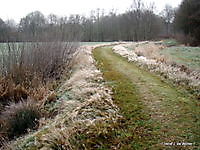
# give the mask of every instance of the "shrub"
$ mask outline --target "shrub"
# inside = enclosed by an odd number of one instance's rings
[[[190,45],[191,46],[197,46],[198,44],[198,43],[195,38],[190,36],[191,35],[177,34],[176,36],[176,40],[180,43],[184,44],[188,46]]]
[[[26,133],[28,129],[32,129],[36,127],[38,123],[38,121],[41,115],[41,113],[38,107],[32,100],[27,100],[29,101],[22,101],[18,103],[13,103],[6,107],[4,112],[2,112],[2,119],[4,122],[3,126],[3,130],[5,130],[7,137],[10,139],[14,138],[15,136],[19,136],[22,134]]]

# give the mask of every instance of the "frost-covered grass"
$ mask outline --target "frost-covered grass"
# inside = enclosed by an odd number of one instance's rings
[[[176,62],[178,64],[186,65],[188,67],[194,69],[200,69],[200,47],[193,47],[173,46],[175,47],[170,47],[166,48],[161,51],[160,50],[160,54],[162,54],[166,56],[172,61]]]
[[[179,44],[175,39],[165,39],[167,40],[163,40],[163,44],[168,47],[175,46]]]
[[[0,50],[4,49],[6,45],[5,43],[0,43]]]
[[[160,75],[163,77],[168,79],[177,85],[186,87],[191,93],[195,94],[199,99],[200,93],[199,95],[200,87],[200,72],[197,70],[191,70],[187,68],[184,66],[177,65],[176,63],[169,63],[165,61],[161,61],[157,59],[151,59],[151,58],[139,55],[136,55],[135,51],[133,49],[132,51],[128,50],[121,45],[118,45],[113,47],[113,51],[118,54],[128,59],[128,61],[133,62],[134,62],[140,66],[148,69],[149,71],[158,73]]]
[[[200,47],[192,47],[182,46],[178,46],[178,43],[173,39],[169,39],[167,40],[156,42],[149,41],[143,42],[134,42],[121,45],[124,47],[128,50],[130,51],[134,51],[138,56],[144,56],[149,59],[153,59],[164,62],[181,66],[183,65],[189,69],[195,69],[200,70]]]
[[[0,57],[6,52],[8,51],[8,45],[5,43],[0,43]],[[1,57],[0,63],[3,63],[1,62],[2,60],[2,58]]]
[[[81,47],[82,46],[87,45],[91,46],[101,44],[111,44],[113,42],[80,42]]]
[[[79,48],[74,59],[72,69],[72,74],[70,78],[65,81],[58,91],[59,98],[58,101],[62,104],[59,105],[58,114],[53,119],[40,120],[40,126],[38,130],[27,135],[17,140],[11,144],[12,149],[66,149],[71,150],[78,149],[74,142],[79,141],[75,138],[82,135],[79,134],[91,128],[91,126],[96,126],[96,123],[104,124],[108,121],[115,121],[118,117],[118,109],[113,103],[111,97],[112,93],[109,88],[105,87],[102,76],[101,72],[95,67],[95,62],[92,56],[92,46],[84,46]],[[85,143],[80,143],[78,144],[84,146]]]

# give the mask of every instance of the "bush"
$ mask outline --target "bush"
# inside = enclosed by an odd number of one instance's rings
[[[182,43],[188,46],[190,45],[191,46],[198,46],[198,42],[195,38],[190,36],[190,35],[181,34],[177,34],[176,36],[176,40],[180,43]]]
[[[27,101],[22,101],[18,103],[13,103],[6,107],[4,112],[2,112],[2,119],[4,122],[2,131],[3,130],[4,130],[8,138],[11,139],[15,137],[19,136],[27,132],[28,129],[32,129],[36,128],[39,119],[41,115],[41,113],[38,107],[33,101],[29,100]]]

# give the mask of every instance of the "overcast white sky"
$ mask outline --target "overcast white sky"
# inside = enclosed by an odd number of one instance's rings
[[[49,15],[47,14],[53,13],[60,16],[67,16],[71,14],[81,14],[85,15],[89,14],[90,11],[95,9],[97,8],[104,9],[107,11],[114,8],[115,9],[119,11],[117,12],[123,12],[129,8],[132,3],[132,0],[0,0],[0,17],[4,20],[10,19],[14,19],[15,21],[19,22],[20,18],[24,17],[25,16],[29,13],[36,10],[40,11],[45,15]],[[174,7],[176,7],[180,4],[182,0],[143,0],[143,1],[148,3],[155,2],[156,7],[158,12],[162,10],[164,8],[165,4],[169,4]]]

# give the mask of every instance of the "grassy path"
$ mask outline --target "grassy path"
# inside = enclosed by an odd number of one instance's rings
[[[178,90],[172,86],[164,82],[158,77],[148,72],[143,70],[132,63],[127,62],[127,60],[113,53],[110,47],[106,47],[102,48],[97,48],[94,52],[94,56],[98,64],[98,66],[104,74],[104,78],[113,89],[114,94],[113,95],[114,101],[120,109],[124,119],[120,124],[121,128],[118,128],[116,139],[111,142],[120,144],[119,148],[124,149],[198,149],[200,142],[200,119],[199,121],[200,114],[199,103],[195,100],[191,98],[188,94]],[[192,143],[192,146],[180,146],[179,143]],[[176,144],[172,146],[168,146],[162,143]]]

